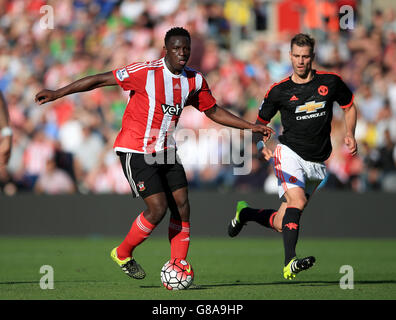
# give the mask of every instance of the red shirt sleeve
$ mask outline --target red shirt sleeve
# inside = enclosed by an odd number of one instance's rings
[[[135,70],[136,70],[136,63],[127,66],[116,69],[112,71],[115,78],[117,82],[121,87],[124,91],[136,90],[138,83]]]
[[[201,75],[202,79],[202,82],[201,87],[193,96],[190,100],[189,103],[190,104],[196,108],[201,112],[203,112],[215,106],[216,104],[216,100],[212,95],[211,91],[205,79]]]

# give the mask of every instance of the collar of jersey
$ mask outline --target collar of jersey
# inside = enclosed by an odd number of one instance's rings
[[[317,76],[316,71],[316,69],[312,69],[313,73],[313,77],[309,82],[303,83],[297,83],[292,80],[292,75],[289,76],[289,79],[293,84],[298,85],[306,85],[311,83],[316,80]]]
[[[165,57],[164,57],[161,59],[162,61],[165,72],[169,75],[174,78],[179,78],[183,76],[185,76],[185,69],[183,69],[183,72],[181,74],[177,75],[171,72],[167,67],[165,61]]]

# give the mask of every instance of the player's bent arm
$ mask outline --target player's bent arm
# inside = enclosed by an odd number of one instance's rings
[[[35,99],[38,104],[43,104],[60,98],[74,93],[81,92],[89,91],[100,87],[117,85],[116,79],[114,77],[113,73],[111,71],[103,73],[85,77],[73,82],[66,86],[54,91],[45,89],[41,91],[37,94]]]
[[[270,128],[263,125],[257,124],[253,124],[249,122],[234,115],[228,111],[221,107],[215,105],[215,106],[205,111],[205,115],[214,121],[220,124],[230,127],[241,129],[250,129],[254,132],[257,132],[269,137],[274,131]]]

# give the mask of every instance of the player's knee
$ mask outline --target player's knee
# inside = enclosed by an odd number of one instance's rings
[[[176,208],[174,210],[177,217],[183,221],[189,221],[190,211],[190,207],[189,203],[188,196],[187,188],[182,188],[177,190],[173,193],[173,197],[175,201],[175,206]]]
[[[177,202],[177,207],[182,221],[189,221],[190,211],[190,207],[189,202],[187,198],[186,198],[179,202]]]
[[[308,202],[306,198],[302,199],[301,198],[299,205],[300,205],[299,208],[301,210],[301,214],[305,208],[306,207]]]
[[[155,225],[159,224],[164,216],[167,210],[168,206],[168,204],[166,200],[161,200],[163,201],[156,201],[155,203],[151,203],[149,207],[145,210],[145,214],[144,215],[147,220],[151,223]]]
[[[292,207],[300,209],[302,211],[304,210],[308,202],[306,197],[298,197],[300,198],[293,199],[289,201],[288,202],[288,207]]]

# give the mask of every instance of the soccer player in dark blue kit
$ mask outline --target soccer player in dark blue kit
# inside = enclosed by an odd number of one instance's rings
[[[357,153],[357,144],[354,136],[356,124],[357,112],[353,100],[352,92],[338,75],[334,73],[317,71],[312,68],[315,40],[306,34],[297,34],[291,41],[290,57],[293,69],[293,74],[285,79],[273,85],[266,94],[258,114],[257,123],[268,124],[276,113],[280,112],[283,131],[279,138],[279,142],[274,151],[270,149],[262,142],[257,143],[266,161],[271,161],[278,181],[279,196],[283,201],[278,209],[251,209],[245,201],[238,201],[235,217],[231,221],[228,227],[229,236],[235,237],[248,221],[253,221],[282,233],[285,256],[283,274],[285,279],[293,279],[299,271],[310,269],[314,264],[316,259],[311,256],[299,259],[296,254],[296,247],[300,226],[300,217],[308,203],[309,199],[326,175],[326,168],[324,161],[330,156],[332,149],[330,137],[333,111],[333,102],[337,102],[344,112],[345,127],[346,131],[344,141],[352,156]]]

